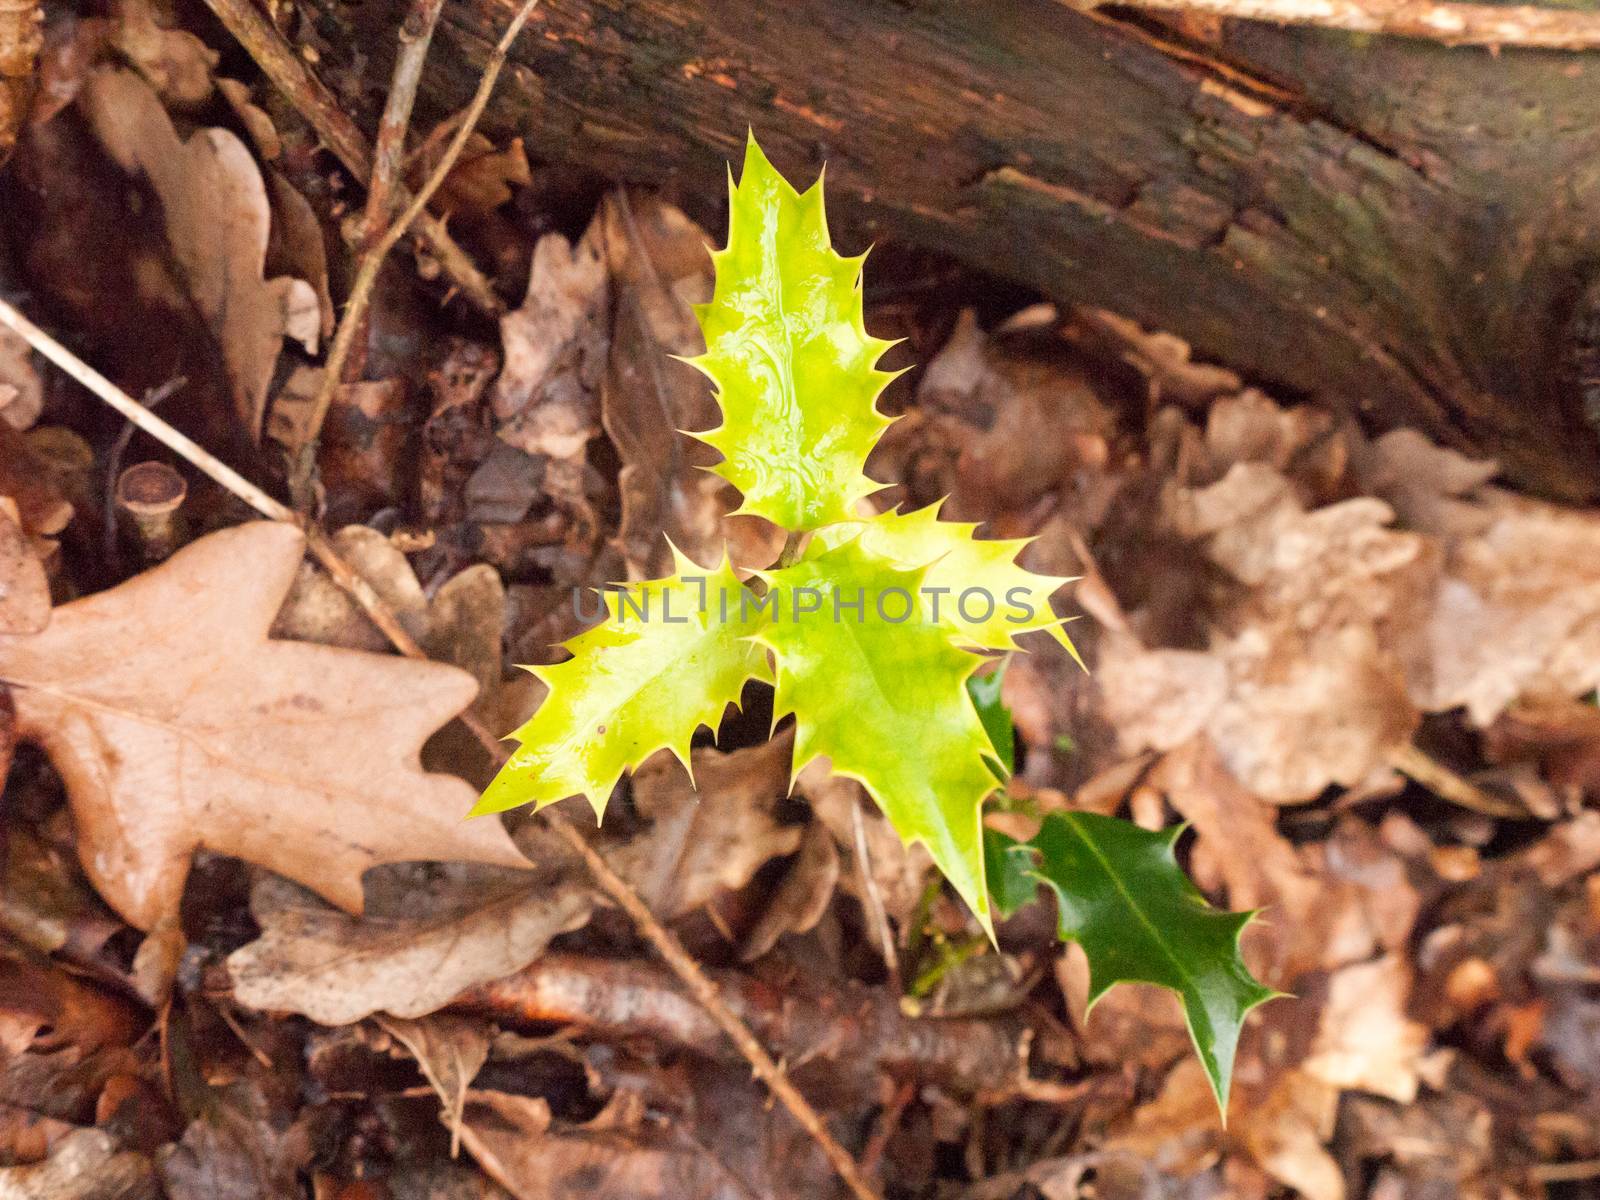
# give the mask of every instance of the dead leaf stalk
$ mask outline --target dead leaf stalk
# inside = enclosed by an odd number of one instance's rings
[[[423,215],[430,200],[445,181],[468,142],[490,98],[514,42],[538,5],[539,0],[526,0],[507,27],[486,64],[477,89],[458,128],[429,177],[399,217],[365,253],[350,292],[348,302],[325,365],[323,378],[311,409],[305,442],[292,472],[291,494],[305,496],[315,458],[318,435],[342,380],[345,363],[364,324],[364,316],[383,261],[414,222]]]
[[[0,322],[13,329],[41,354],[107,404],[266,517],[303,528],[311,551],[404,656],[425,660],[429,657],[402,627],[393,609],[336,553],[325,534],[122,391],[4,300],[0,300]],[[795,1087],[748,1026],[722,998],[719,989],[645,903],[569,823],[558,819],[551,823],[603,889],[616,902],[746,1060],[754,1072],[822,1150],[856,1200],[879,1200],[876,1192],[851,1156],[832,1136],[818,1113]],[[459,718],[498,762],[507,754],[502,742],[469,711]],[[518,16],[523,22],[538,0],[530,0]],[[521,23],[514,22],[507,34],[513,38]],[[447,155],[440,168],[446,170],[453,155]]]
[[[373,179],[373,152],[366,138],[331,93],[251,0],[207,0],[209,7],[295,108],[305,117],[325,143],[364,186]],[[506,307],[485,276],[449,234],[442,221],[418,209],[414,230],[464,297],[491,316],[499,316]],[[398,199],[409,194],[396,182],[394,196]]]

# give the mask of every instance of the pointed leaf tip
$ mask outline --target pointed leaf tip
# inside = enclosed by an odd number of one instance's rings
[[[680,756],[696,729],[703,725],[715,729],[729,704],[736,704],[748,679],[771,680],[764,651],[747,640],[759,628],[760,616],[740,600],[747,594],[726,559],[715,569],[701,568],[674,548],[679,573],[608,594],[606,620],[567,643],[571,659],[535,672],[551,688],[532,718],[511,735],[521,744],[482,795],[474,813],[499,812],[529,803],[539,807],[582,794],[600,818],[619,778],[658,750],[667,749]]]
[[[1032,874],[1052,889],[1058,898],[1060,937],[1080,943],[1089,959],[1091,1004],[1117,982],[1145,982],[1169,988],[1180,996],[1191,1037],[1224,1118],[1237,1048],[1245,1017],[1257,1006],[1281,995],[1252,977],[1239,955],[1239,936],[1251,915],[1213,909],[1179,867],[1172,851],[1183,826],[1154,833],[1126,821],[1079,811],[1047,815],[1038,835],[1028,845],[1039,857]]]
[[[828,234],[822,190],[817,184],[800,194],[772,165],[752,135],[737,184],[730,182],[729,244],[713,255],[717,278],[712,300],[696,313],[708,348],[695,365],[715,383],[724,421],[713,444],[726,458],[712,469],[745,494],[741,512],[762,516],[787,529],[810,529],[854,517],[854,502],[884,486],[864,475],[865,462],[889,420],[876,410],[876,400],[892,376],[876,370],[882,343],[865,332],[858,270],[833,250]]]

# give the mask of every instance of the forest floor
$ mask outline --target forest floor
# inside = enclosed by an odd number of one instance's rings
[[[458,820],[496,765],[478,732],[511,730],[537,706],[543,685],[511,664],[551,663],[580,628],[573,589],[664,574],[671,542],[696,561],[765,567],[782,544],[676,431],[716,423],[706,380],[674,359],[701,349],[689,305],[708,298],[724,197],[631,191],[473,135],[432,202],[506,311],[475,305],[436,251],[409,237],[386,259],[338,380],[324,368],[362,250],[374,244],[359,185],[216,22],[123,0],[113,16],[53,14],[31,121],[0,175],[0,298],[269,495],[315,513],[333,551],[314,561],[293,525],[271,523],[0,326],[0,740],[10,761],[0,821],[0,1197],[39,1200],[745,1199],[835,1195],[835,1171],[574,852],[569,821],[706,970],[886,1198],[1205,1197],[1412,1200],[1592,1195],[1600,1174],[1600,747],[1600,512],[1557,507],[1496,485],[1497,465],[1259,389],[1170,336],[1097,309],[1064,310],[925,254],[883,244],[867,261],[867,325],[906,372],[881,403],[899,419],[872,460],[877,508],[934,503],[993,537],[1029,537],[1028,567],[1080,579],[1056,598],[1091,671],[1040,634],[1004,678],[1019,746],[1013,808],[1126,815],[1150,829],[1188,822],[1179,856],[1213,903],[1263,911],[1242,947],[1254,973],[1290,994],[1249,1018],[1225,1128],[1170,993],[1119,986],[1086,1014],[1087,967],[1042,900],[1001,925],[995,951],[919,850],[908,853],[857,785],[812,766],[789,788],[789,735],[761,687],[695,752],[698,787],[664,754],[620,785],[602,830],[578,800],[506,822]],[[429,664],[409,661],[327,570],[329,558],[357,573]],[[457,125],[417,130],[399,181],[420,188]]]

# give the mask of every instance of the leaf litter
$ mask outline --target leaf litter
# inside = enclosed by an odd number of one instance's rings
[[[1075,576],[1089,677],[1044,638],[1014,660],[1005,685],[1023,752],[1012,801],[1024,823],[1128,812],[1150,826],[1190,822],[1178,853],[1214,904],[1266,911],[1242,939],[1254,973],[1297,998],[1260,1009],[1240,1046],[1229,1126],[1220,1126],[1171,997],[1123,988],[1088,1009],[1089,970],[1036,903],[999,926],[999,956],[852,784],[814,767],[790,786],[784,737],[763,747],[762,706],[690,749],[700,791],[663,755],[609,795],[615,821],[586,835],[720,978],[893,1195],[1097,1195],[1526,1196],[1600,1155],[1594,1131],[1597,913],[1597,518],[1498,488],[1495,468],[1405,430],[1363,431],[1311,404],[1283,405],[1174,338],[1103,311],[1031,308],[993,327],[935,303],[913,332],[941,352],[890,395],[901,412],[868,470],[893,485],[872,507],[931,505],[996,537],[1030,537],[1030,569]],[[527,220],[545,182],[519,145],[481,143],[440,206],[483,237],[513,306],[497,334],[405,299],[434,285],[402,278],[380,295],[365,372],[348,395],[357,450],[327,464],[328,507],[359,522],[334,540],[441,666],[404,663],[282,528],[248,525],[215,494],[191,500],[194,540],[169,563],[128,579],[92,559],[108,516],[74,480],[71,436],[102,472],[111,437],[66,402],[68,385],[0,334],[0,663],[23,748],[7,782],[1,1071],[0,1195],[465,1196],[823,1195],[831,1177],[809,1142],[764,1096],[541,822],[459,822],[490,766],[450,720],[469,706],[498,731],[526,719],[540,697],[506,662],[536,660],[579,630],[567,588],[662,573],[670,540],[701,562],[726,543],[738,568],[769,563],[778,547],[680,431],[714,423],[704,382],[673,359],[704,351],[688,307],[712,296],[706,233],[661,196],[616,190],[578,218]],[[260,88],[216,78],[217,48],[132,0],[89,27],[12,169],[32,173],[69,107],[94,135],[73,152],[146,182],[159,201],[159,237],[137,250],[152,296],[192,305],[223,366],[226,423],[248,445],[331,328],[341,181],[307,167],[303,126]],[[174,953],[160,1037],[137,994],[134,948],[146,930]],[[40,276],[37,255],[0,283],[86,310],[81,278]],[[998,1012],[961,1001],[988,964],[1005,964]],[[952,1037],[984,1050],[982,1070],[950,1046]],[[223,204],[225,237],[200,233]],[[132,320],[104,300],[103,328]],[[66,214],[39,234],[70,240]],[[1489,795],[1493,814],[1451,801]]]

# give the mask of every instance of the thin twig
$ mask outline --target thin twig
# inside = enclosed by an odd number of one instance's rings
[[[443,5],[443,0],[414,0],[400,27],[394,68],[373,151],[373,167],[362,224],[356,242],[357,254],[365,254],[380,242],[396,212],[395,192],[402,178],[406,142],[419,85]],[[302,511],[311,508],[310,462],[298,453],[291,464],[291,499]],[[358,380],[365,369],[366,353],[352,353],[341,365],[338,378],[330,382],[334,386]],[[366,345],[370,323],[363,311],[352,344]]]
[[[1600,1158],[1574,1161],[1538,1163],[1532,1166],[1529,1173],[1534,1180],[1540,1183],[1582,1182],[1600,1177]]]
[[[255,486],[209,452],[135,401],[10,305],[0,299],[0,322],[15,330],[29,344],[121,414],[265,516],[303,528],[311,550],[404,656],[425,660],[428,656],[403,628],[387,603],[339,556],[320,529]],[[723,1032],[801,1127],[816,1141],[857,1200],[879,1200],[876,1193],[847,1151],[832,1137],[818,1113],[798,1091],[748,1027],[722,999],[717,987],[626,881],[614,872],[573,826],[559,819],[551,824],[586,865],[600,886],[622,909]],[[505,746],[470,710],[459,718],[497,762],[505,760]]]
[[[1389,765],[1444,800],[1475,812],[1498,818],[1528,820],[1531,815],[1526,809],[1493,796],[1409,743],[1389,754]]]
[[[269,518],[298,524],[293,511],[269,495],[168,423],[156,416],[72,353],[6,301],[0,298],[0,322],[10,327],[42,355],[142,430],[183,457],[226,489]]]
[[[550,823],[581,858],[602,889],[625,911],[639,930],[744,1057],[754,1072],[817,1144],[857,1200],[877,1200],[877,1193],[850,1154],[834,1139],[821,1118],[747,1026],[724,1001],[719,990],[668,928],[658,921],[638,894],[617,874],[571,824],[559,819]]]
[[[1453,2],[1449,0],[1114,0],[1132,7],[1195,13],[1289,25],[1306,25],[1354,32],[1412,37],[1455,45],[1580,50],[1600,48],[1600,14],[1564,8]],[[1094,9],[1112,0],[1060,0],[1071,8]]]
[[[365,238],[368,246],[375,244],[388,225],[394,206],[394,189],[399,180],[405,155],[405,143],[423,70],[443,6],[443,0],[415,0],[399,31],[399,44],[390,87],[373,151],[373,167],[365,212]]]
[[[363,186],[371,183],[373,168],[371,147],[363,134],[334,97],[251,0],[205,0],[212,11],[280,91],[309,122],[319,136]],[[442,268],[467,299],[492,316],[505,312],[505,305],[484,275],[438,220],[429,214],[418,213],[415,229]],[[395,192],[397,198],[408,195],[400,185]]]
[[[306,439],[291,475],[301,484],[310,479],[319,432],[342,380],[343,369],[363,320],[377,276],[388,254],[440,188],[466,146],[488,102],[512,46],[540,1],[526,0],[506,28],[484,68],[480,81],[464,118],[430,176],[400,216],[364,255],[350,293],[345,312],[326,361],[323,377],[309,414]],[[308,489],[291,487],[295,495]]]

